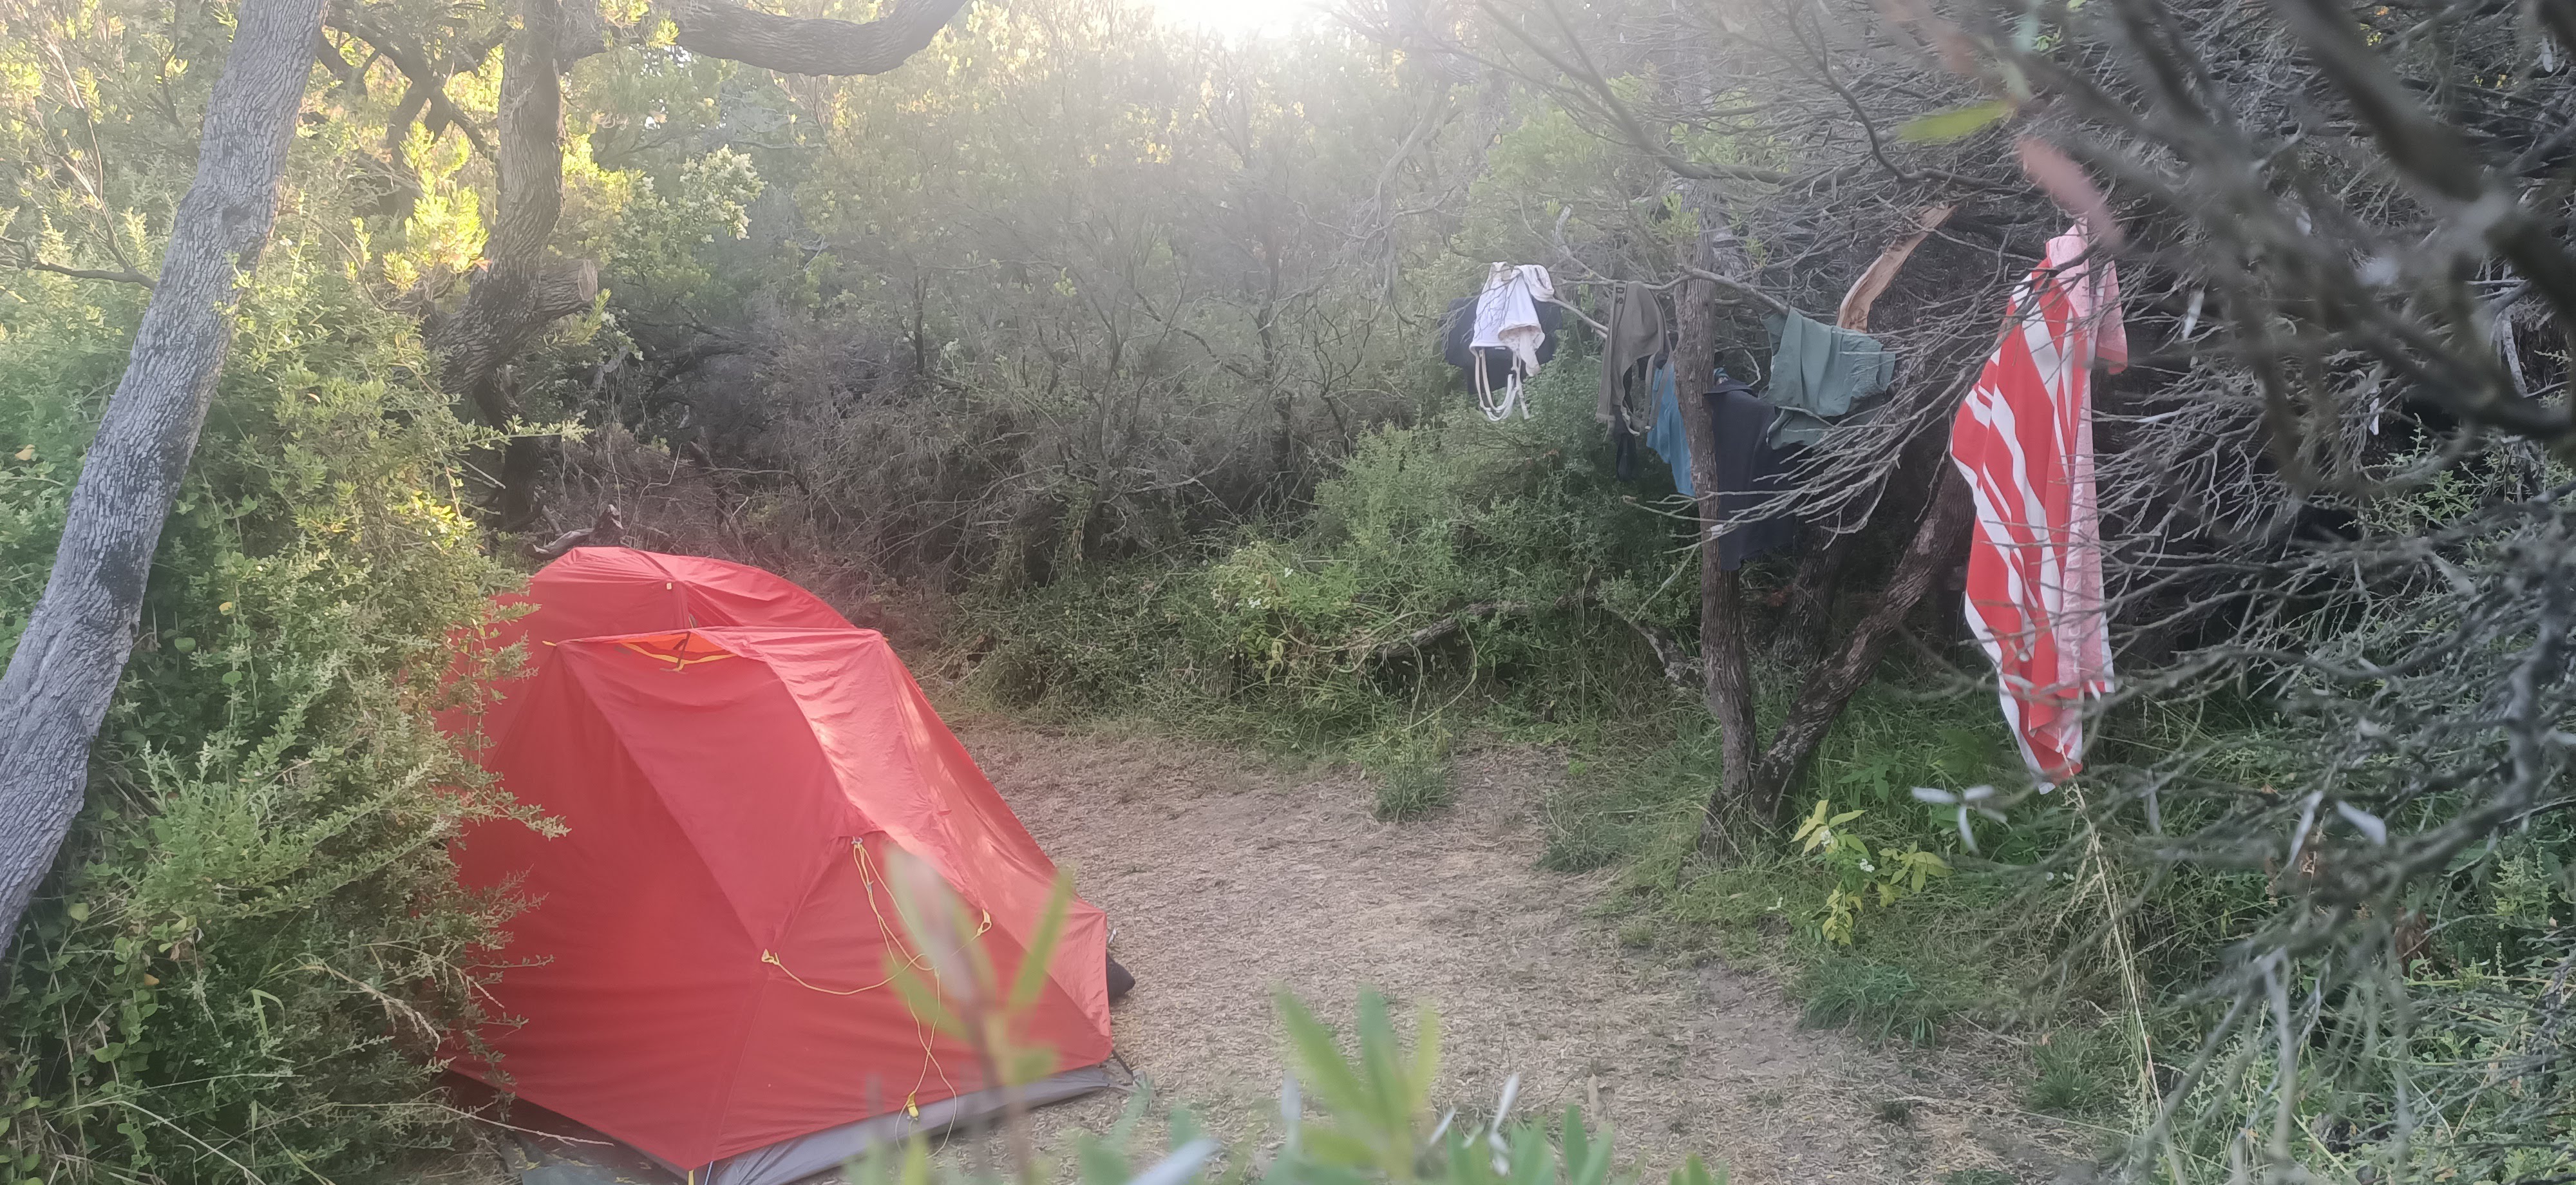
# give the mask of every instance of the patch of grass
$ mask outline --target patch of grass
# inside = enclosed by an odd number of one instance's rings
[[[1809,1024],[1849,1029],[1877,1039],[1931,1044],[1945,1022],[1966,1011],[2006,1023],[2042,1021],[2060,996],[2101,997],[2103,976],[2083,962],[2051,973],[2067,937],[2090,916],[2048,903],[2066,890],[2057,882],[2038,886],[1986,862],[2000,852],[2053,850],[2067,824],[2052,802],[2005,825],[1978,824],[1982,858],[1959,851],[1955,818],[1936,818],[1909,794],[1916,784],[1953,788],[2002,777],[2005,760],[2016,764],[1987,698],[1910,691],[1904,670],[1891,670],[1855,700],[1819,754],[1814,778],[1789,797],[1788,814],[1830,794],[1836,808],[1865,811],[1852,829],[1873,845],[1940,851],[1961,870],[1916,898],[1866,908],[1851,947],[1826,940],[1819,924],[1834,881],[1828,868],[1792,849],[1784,832],[1753,839],[1749,858],[1721,868],[1696,853],[1697,830],[1708,789],[1721,778],[1722,744],[1698,704],[1612,726],[1569,765],[1568,787],[1544,805],[1548,867],[1570,871],[1614,865],[1626,870],[1616,915],[1623,937],[1668,959],[1713,952],[1739,969],[1773,973],[1805,1007]]]
[[[2008,1171],[1992,1168],[1971,1168],[1950,1171],[1941,1177],[1941,1185],[2020,1185],[2018,1178]]]
[[[1660,865],[1678,863],[1687,853],[1687,835],[1696,824],[1720,754],[1718,738],[1704,711],[1691,704],[1665,714],[1640,718],[1606,730],[1594,756],[1569,762],[1566,788],[1543,801],[1539,814],[1548,834],[1541,866],[1558,872],[1583,872],[1625,862],[1652,860]]]
[[[2126,1053],[2115,1031],[2062,1029],[2048,1034],[2033,1049],[2034,1075],[2024,1092],[2025,1104],[2033,1111],[2071,1117],[2099,1116],[2114,1113],[2128,1092],[2122,1082],[2127,1073]]]
[[[1920,1046],[1934,1043],[1942,1022],[1961,1009],[1961,1001],[1914,974],[1909,968],[1856,955],[1831,955],[1811,966],[1799,979],[1794,990],[1806,1002],[1801,1022],[1809,1027],[1847,1029],[1881,1040],[1902,1039]]]
[[[1449,737],[1438,729],[1417,729],[1395,734],[1364,750],[1361,763],[1375,781],[1374,817],[1387,822],[1418,819],[1449,807],[1454,800],[1454,783],[1449,754]]]
[[[1569,803],[1569,795],[1551,795],[1541,806],[1541,817],[1547,829],[1547,841],[1540,863],[1543,868],[1562,873],[1583,873],[1617,863],[1628,854],[1628,843],[1622,827],[1610,816]]]

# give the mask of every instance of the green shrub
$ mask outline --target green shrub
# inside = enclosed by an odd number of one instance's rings
[[[472,762],[434,727],[457,630],[479,620],[504,573],[482,556],[455,482],[471,435],[422,381],[430,366],[414,336],[331,269],[273,252],[249,301],[200,449],[156,555],[136,645],[95,753],[89,801],[10,953],[0,1063],[6,1158],[19,1179],[54,1182],[314,1179],[367,1169],[454,1139],[456,1118],[430,1090],[439,1038],[473,1013],[468,953],[489,935],[500,905],[459,895],[443,842],[506,807]],[[14,638],[47,573],[80,453],[123,366],[141,301],[130,290],[19,272],[0,303],[0,619]]]
[[[1676,566],[1670,522],[1639,503],[1670,494],[1664,477],[1623,485],[1611,477],[1581,358],[1563,357],[1533,384],[1540,418],[1496,424],[1463,413],[1375,432],[1315,491],[1313,512],[1284,531],[1257,524],[1156,563],[1078,568],[1041,589],[993,590],[967,598],[963,636],[983,650],[971,683],[991,698],[1018,709],[1143,713],[1299,746],[1369,736],[1443,708],[1498,723],[1572,728],[1661,704],[1670,694],[1649,653],[1603,605],[1674,627],[1695,620],[1694,585],[1664,582]]]

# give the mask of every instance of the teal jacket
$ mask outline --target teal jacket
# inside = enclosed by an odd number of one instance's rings
[[[1858,411],[1869,412],[1893,383],[1897,356],[1867,334],[1826,325],[1793,311],[1769,320],[1776,340],[1769,385],[1761,397],[1778,409],[1769,434],[1774,447],[1812,444],[1822,438],[1828,423]]]

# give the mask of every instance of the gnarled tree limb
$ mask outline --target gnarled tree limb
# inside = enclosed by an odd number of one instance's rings
[[[135,284],[148,288],[155,286],[152,278],[132,270],[106,270],[70,267],[53,263],[31,256],[22,261],[23,265],[32,270],[54,273],[78,279],[88,279]]]
[[[388,129],[388,144],[397,144],[408,135],[411,124],[425,107],[431,117],[456,127],[476,152],[491,160],[496,151],[465,112],[454,104],[443,88],[449,71],[439,70],[420,47],[367,18],[354,4],[334,4],[328,13],[328,25],[360,40],[401,72],[410,83],[396,119]],[[324,49],[324,65],[345,80],[361,77],[335,52]],[[488,54],[489,42],[477,48]],[[478,53],[468,67],[479,64]]]
[[[720,0],[680,0],[677,6],[678,45],[688,51],[788,73],[814,75],[870,75],[890,71],[924,48],[965,5],[966,0],[901,0],[892,11],[873,21],[859,22],[773,15]]]
[[[1848,635],[1834,655],[1809,675],[1756,766],[1752,779],[1753,809],[1766,818],[1775,817],[1781,797],[1802,775],[1815,750],[1851,698],[1873,675],[1890,642],[1948,564],[1966,548],[1974,521],[1974,507],[1966,483],[1944,455],[1931,476],[1930,504],[1878,600]]]
[[[576,547],[589,546],[616,546],[623,542],[624,528],[621,512],[616,505],[610,504],[603,507],[591,526],[563,533],[553,540],[543,544],[530,543],[526,550],[532,558],[549,560],[560,557]]]

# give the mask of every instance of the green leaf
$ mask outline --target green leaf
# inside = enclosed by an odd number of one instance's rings
[[[1441,1049],[1439,1020],[1436,1014],[1427,1006],[1417,1011],[1412,1074],[1413,1105],[1422,1108],[1428,1105],[1430,1089],[1437,1077]]]
[[[1727,1175],[1722,1166],[1713,1173],[1697,1154],[1693,1153],[1688,1157],[1684,1166],[1671,1174],[1670,1185],[1727,1185]]]
[[[1579,1108],[1569,1103],[1563,1117],[1559,1145],[1561,1155],[1571,1185],[1589,1185],[1583,1179],[1582,1169],[1589,1159],[1588,1137]]]
[[[1079,1179],[1083,1185],[1123,1185],[1132,1174],[1132,1170],[1122,1155],[1099,1140],[1086,1138],[1080,1142],[1077,1152]]]
[[[1510,1144],[1509,1161],[1511,1169],[1509,1177],[1510,1185],[1553,1185],[1557,1176],[1553,1153],[1539,1127],[1532,1124],[1520,1127],[1513,1134]]]
[[[1332,1035],[1296,998],[1282,991],[1277,997],[1277,1006],[1301,1080],[1308,1084],[1330,1113],[1345,1114],[1366,1109],[1367,1096],[1352,1068],[1340,1053]]]
[[[2001,100],[1988,101],[1954,108],[1917,117],[1898,128],[1899,140],[1910,143],[1945,143],[1966,137],[2006,117],[2011,109]]]
[[[87,902],[75,902],[68,907],[67,913],[76,922],[88,920],[91,910]]]
[[[928,1024],[938,1031],[963,1040],[971,1039],[971,1034],[964,1023],[948,1008],[938,987],[918,973],[912,965],[890,948],[887,954],[887,965],[897,993],[903,998],[915,1019]]]

